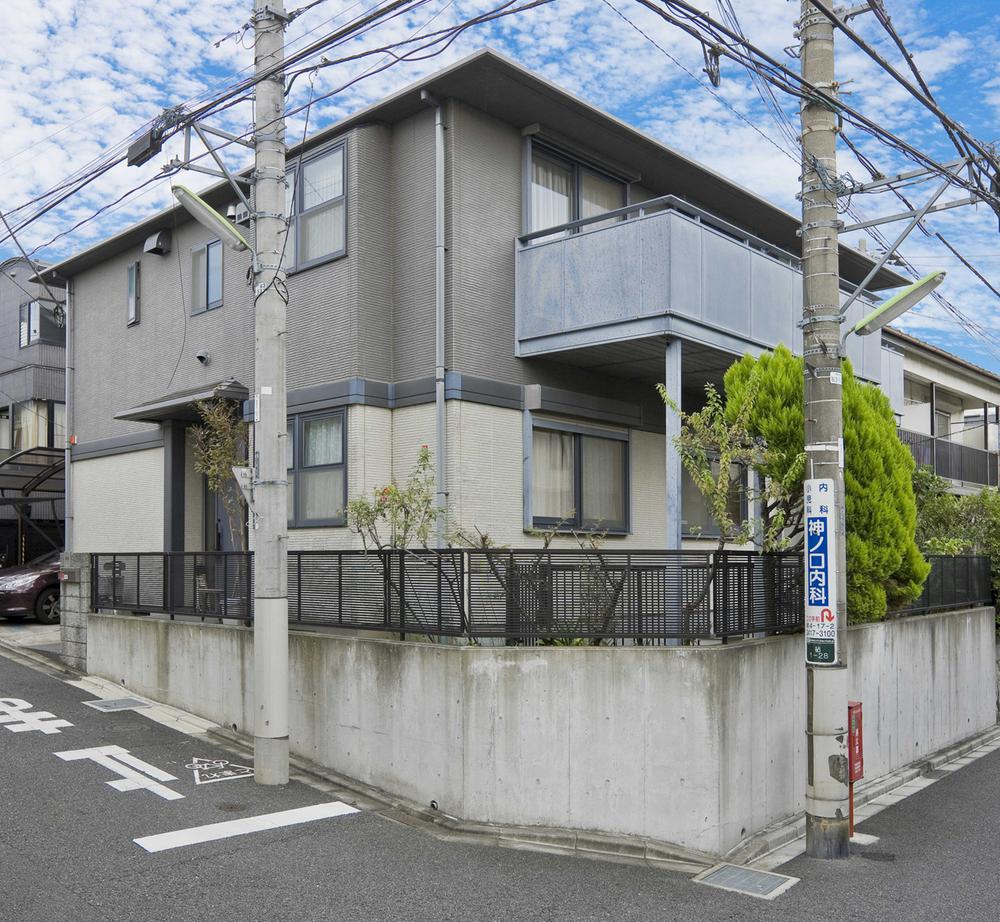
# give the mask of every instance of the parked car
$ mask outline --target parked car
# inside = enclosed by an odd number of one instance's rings
[[[53,551],[26,564],[0,570],[0,617],[11,618],[22,618],[32,616],[41,624],[54,624],[60,621],[60,604],[59,571],[60,552]]]

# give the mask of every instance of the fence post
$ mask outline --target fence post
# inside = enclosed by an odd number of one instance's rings
[[[302,618],[302,556],[301,552],[295,552],[297,564],[297,619],[301,624]]]
[[[111,579],[112,585],[112,610],[117,610],[117,583],[118,579],[117,564],[117,555],[112,555]]]
[[[400,620],[400,640],[405,640],[405,626],[406,622],[405,613],[405,564],[404,560],[405,550],[399,550],[399,598]]]
[[[343,573],[342,575],[343,553],[337,555],[338,567],[338,623],[343,624]]]

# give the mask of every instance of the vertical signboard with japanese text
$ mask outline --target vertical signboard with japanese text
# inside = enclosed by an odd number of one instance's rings
[[[804,500],[805,508],[805,636],[807,665],[834,665],[838,661],[837,638],[837,585],[836,572],[837,552],[834,526],[836,511],[834,480],[830,479],[806,479]]]

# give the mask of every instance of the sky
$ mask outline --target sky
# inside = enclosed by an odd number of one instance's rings
[[[362,76],[357,83],[309,107],[309,134],[486,45],[797,215],[799,166],[793,147],[744,70],[723,58],[718,89],[706,80],[701,45],[633,0],[556,0],[548,5],[465,32],[441,54],[424,61],[395,63],[383,53],[328,67],[295,82],[288,104],[293,110]],[[215,94],[252,70],[252,52],[244,29],[251,4],[245,0],[5,0],[5,31],[0,60],[5,79],[0,86],[0,210],[12,220],[27,214],[25,204],[89,165],[166,108]],[[1000,141],[1000,6],[978,0],[885,0],[886,8],[943,109],[983,142]],[[38,258],[52,263],[115,233],[172,203],[168,179],[160,177],[161,166],[179,152],[179,141],[171,141],[160,156],[141,167],[119,166],[18,233],[18,241]],[[920,271],[947,270],[941,293],[980,328],[977,333],[929,299],[898,322],[904,330],[1000,373],[1000,299],[972,275],[937,239],[915,232],[900,249]],[[843,36],[838,41],[838,76],[850,105],[941,162],[954,158],[954,149],[936,119]],[[943,212],[927,219],[1000,290],[1000,237],[996,215],[985,204]],[[421,6],[326,54],[336,58],[439,29],[494,7],[494,0],[427,0]],[[730,0],[746,37],[794,70],[799,63],[784,50],[793,45],[798,3],[781,0]],[[286,40],[292,53],[366,10],[366,0],[320,0],[289,24]],[[914,166],[898,153],[856,130],[849,137],[888,175]],[[862,15],[851,24],[901,71],[906,65],[873,16]],[[854,195],[849,203],[854,213],[870,219],[904,210],[894,196]],[[253,119],[247,102],[212,119],[213,125],[242,135]],[[838,168],[860,183],[870,177],[842,145]],[[797,101],[777,92],[777,103],[794,126],[798,120]],[[929,197],[934,184],[924,183],[905,190],[916,203]],[[288,140],[300,139],[304,128],[302,113],[289,119]],[[232,165],[246,165],[249,153],[235,146],[225,154]],[[214,181],[199,174],[187,174],[183,181],[197,189]],[[698,5],[718,19],[717,0],[704,0]],[[11,240],[0,244],[0,259],[15,254]],[[119,197],[147,179],[149,184],[119,203]],[[289,11],[306,6],[309,0],[285,0]],[[856,230],[843,239],[855,246],[865,233]],[[965,196],[954,188],[942,200]]]

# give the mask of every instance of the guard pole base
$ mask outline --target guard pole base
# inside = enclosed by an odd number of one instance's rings
[[[806,813],[806,857],[824,859],[849,859],[849,821],[847,817],[830,818],[814,816]]]
[[[289,737],[277,738],[254,737],[254,776],[256,784],[272,786],[284,785],[289,782]]]

